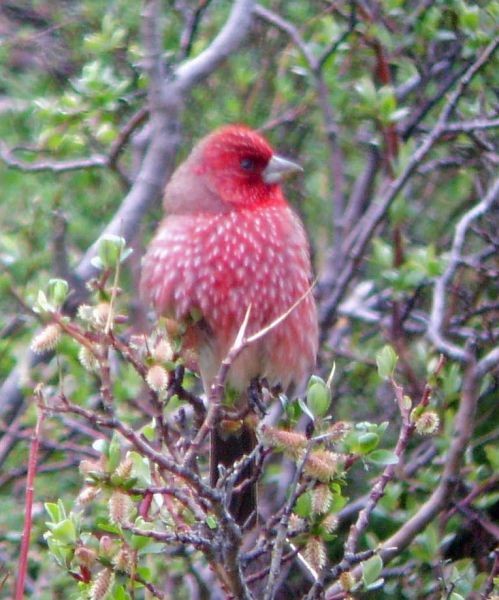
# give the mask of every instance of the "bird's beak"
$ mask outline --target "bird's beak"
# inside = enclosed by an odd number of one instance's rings
[[[274,184],[279,182],[288,176],[294,173],[303,171],[302,167],[296,163],[277,155],[273,155],[262,173],[264,182],[268,184]]]

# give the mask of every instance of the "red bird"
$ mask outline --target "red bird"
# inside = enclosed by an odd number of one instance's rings
[[[300,220],[287,203],[279,183],[286,176],[301,169],[298,165],[276,155],[266,140],[258,133],[244,126],[230,125],[217,130],[200,141],[183,164],[178,167],[165,189],[164,206],[167,215],[161,223],[144,258],[141,287],[143,294],[154,306],[158,314],[176,319],[187,327],[186,341],[197,353],[203,383],[207,393],[224,357],[232,346],[251,302],[247,334],[255,333],[287,311],[311,286],[311,269],[307,239]],[[257,342],[244,350],[231,367],[227,382],[232,389],[244,393],[254,378],[264,377],[272,384],[281,384],[285,390],[292,384],[301,385],[313,370],[318,346],[318,325],[314,299],[310,293],[282,322]],[[245,453],[246,447],[230,452],[225,442],[225,449],[230,458],[220,459],[226,465]]]

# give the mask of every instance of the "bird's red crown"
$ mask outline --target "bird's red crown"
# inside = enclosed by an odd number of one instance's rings
[[[230,125],[217,130],[204,140],[202,151],[202,159],[198,172],[206,175],[214,190],[222,200],[237,207],[246,208],[256,207],[265,204],[284,202],[280,187],[274,183],[265,183],[263,173],[273,155],[273,150],[263,136],[243,125]]]

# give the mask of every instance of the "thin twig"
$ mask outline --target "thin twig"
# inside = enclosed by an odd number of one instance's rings
[[[23,600],[28,563],[28,556],[32,526],[32,518],[34,495],[34,485],[37,466],[38,454],[41,436],[41,430],[45,415],[41,388],[37,388],[33,396],[37,404],[37,421],[33,432],[30,449],[28,463],[28,473],[26,483],[25,510],[24,527],[22,537],[20,552],[18,572],[15,590],[15,600]]]

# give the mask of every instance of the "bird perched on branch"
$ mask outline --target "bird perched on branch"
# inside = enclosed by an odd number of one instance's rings
[[[175,172],[165,189],[164,204],[166,216],[160,224],[144,258],[141,286],[143,295],[152,303],[159,315],[173,318],[185,326],[184,344],[197,353],[200,372],[207,393],[242,324],[251,303],[246,335],[254,334],[286,312],[305,294],[304,298],[284,320],[255,343],[245,348],[230,367],[226,384],[243,397],[252,379],[265,377],[271,384],[280,384],[286,391],[292,384],[301,385],[313,371],[318,345],[318,329],[315,302],[310,292],[311,272],[308,243],[300,220],[287,203],[279,183],[288,175],[301,170],[298,165],[275,154],[268,142],[258,133],[244,126],[230,125],[217,130],[201,140]],[[230,466],[250,449],[255,437],[243,424],[239,430],[228,432],[218,429],[212,436],[212,484],[216,481],[218,464]],[[241,523],[254,508],[250,492],[231,507],[237,520]]]

